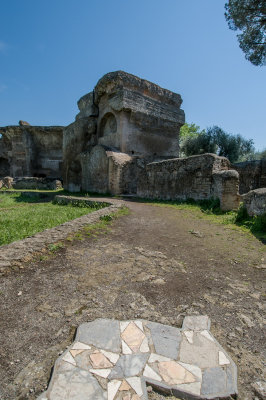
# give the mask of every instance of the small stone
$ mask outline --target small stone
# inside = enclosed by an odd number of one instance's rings
[[[164,285],[165,283],[164,279],[160,278],[156,279],[152,282],[152,283],[156,285]]]
[[[255,326],[255,325],[251,319],[247,316],[243,314],[241,314],[239,315],[243,323],[249,327],[247,328],[251,328]]]
[[[22,295],[22,291],[19,291],[17,295],[20,296]]]
[[[264,400],[266,397],[266,382],[264,381],[257,381],[251,384],[251,385],[256,395],[262,400]]]

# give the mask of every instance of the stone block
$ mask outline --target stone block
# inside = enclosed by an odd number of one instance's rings
[[[242,194],[242,199],[245,207],[246,207],[248,214],[251,216],[261,215],[266,214],[266,188],[260,188],[251,191],[243,195]]]

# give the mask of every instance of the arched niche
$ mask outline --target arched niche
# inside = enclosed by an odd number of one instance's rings
[[[100,137],[107,136],[117,132],[117,123],[115,115],[113,113],[109,112],[110,113],[105,114],[102,119],[100,123],[99,136]]]

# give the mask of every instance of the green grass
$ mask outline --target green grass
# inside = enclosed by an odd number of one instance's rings
[[[48,201],[42,203],[40,199],[31,197],[15,192],[7,194],[0,194],[0,245],[2,245],[34,235],[36,233],[74,219],[94,211],[100,207],[95,204],[94,207],[74,207],[70,205],[58,205]]]
[[[245,208],[242,203],[237,211],[223,212],[220,208],[219,200],[205,200],[197,201],[193,200],[181,201],[153,201],[140,199],[143,201],[160,206],[167,206],[176,208],[182,210],[192,211],[196,214],[198,218],[206,218],[216,223],[227,225],[234,229],[239,229],[245,232],[250,232],[260,239],[264,241],[266,240],[266,212],[263,216],[249,217]]]

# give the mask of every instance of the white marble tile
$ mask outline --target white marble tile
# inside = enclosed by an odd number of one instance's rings
[[[143,325],[141,321],[135,320],[134,322],[136,326],[138,326],[144,333]]]
[[[204,330],[200,332],[200,334],[209,340],[213,342],[214,342],[214,340],[212,336],[210,335],[209,331],[205,330]]]
[[[141,383],[141,379],[137,377],[129,377],[131,378],[126,378],[126,380],[128,383],[139,396],[142,396],[143,394],[143,392]]]
[[[112,381],[108,383],[107,388],[108,396],[108,400],[112,400],[114,399],[117,392],[121,384],[121,381],[116,380],[112,380]]]
[[[72,350],[90,350],[91,348],[92,347],[88,345],[80,342],[76,342],[72,347]]]
[[[226,365],[230,364],[230,361],[229,360],[222,351],[219,351],[219,365]]]
[[[150,351],[148,343],[148,341],[147,337],[145,337],[140,347],[140,352],[145,353],[149,352]]]
[[[185,335],[187,339],[190,344],[193,344],[193,333],[194,335],[193,331],[184,331],[184,335]]]
[[[111,371],[111,369],[89,369],[90,372],[101,377],[106,378],[107,378]]]
[[[162,379],[150,366],[146,365],[144,370],[143,375],[144,376],[151,379],[159,381],[162,381]]]
[[[100,350],[101,353],[104,354],[106,358],[108,358],[111,363],[116,364],[116,363],[118,360],[120,356],[119,355],[119,354],[111,352],[108,352],[104,350]]]
[[[200,395],[201,389],[201,383],[199,382],[195,382],[193,383],[183,384],[179,385],[175,385],[175,387],[182,390],[187,391],[191,393],[196,395]]]
[[[156,353],[151,353],[151,354],[148,361],[149,363],[153,363],[158,361],[159,362],[170,361],[170,358],[165,357],[160,355],[154,354]]]
[[[178,362],[178,363],[190,372],[197,378],[201,381],[202,381],[202,372],[200,367],[194,365],[181,362]]]
[[[74,365],[76,365],[76,362],[72,355],[71,356],[70,352],[65,353],[67,354],[62,358],[62,360]]]
[[[121,334],[123,332],[130,323],[132,321],[121,321],[120,324],[120,328]]]
[[[132,351],[126,343],[122,340],[122,353],[125,354],[132,354]]]

